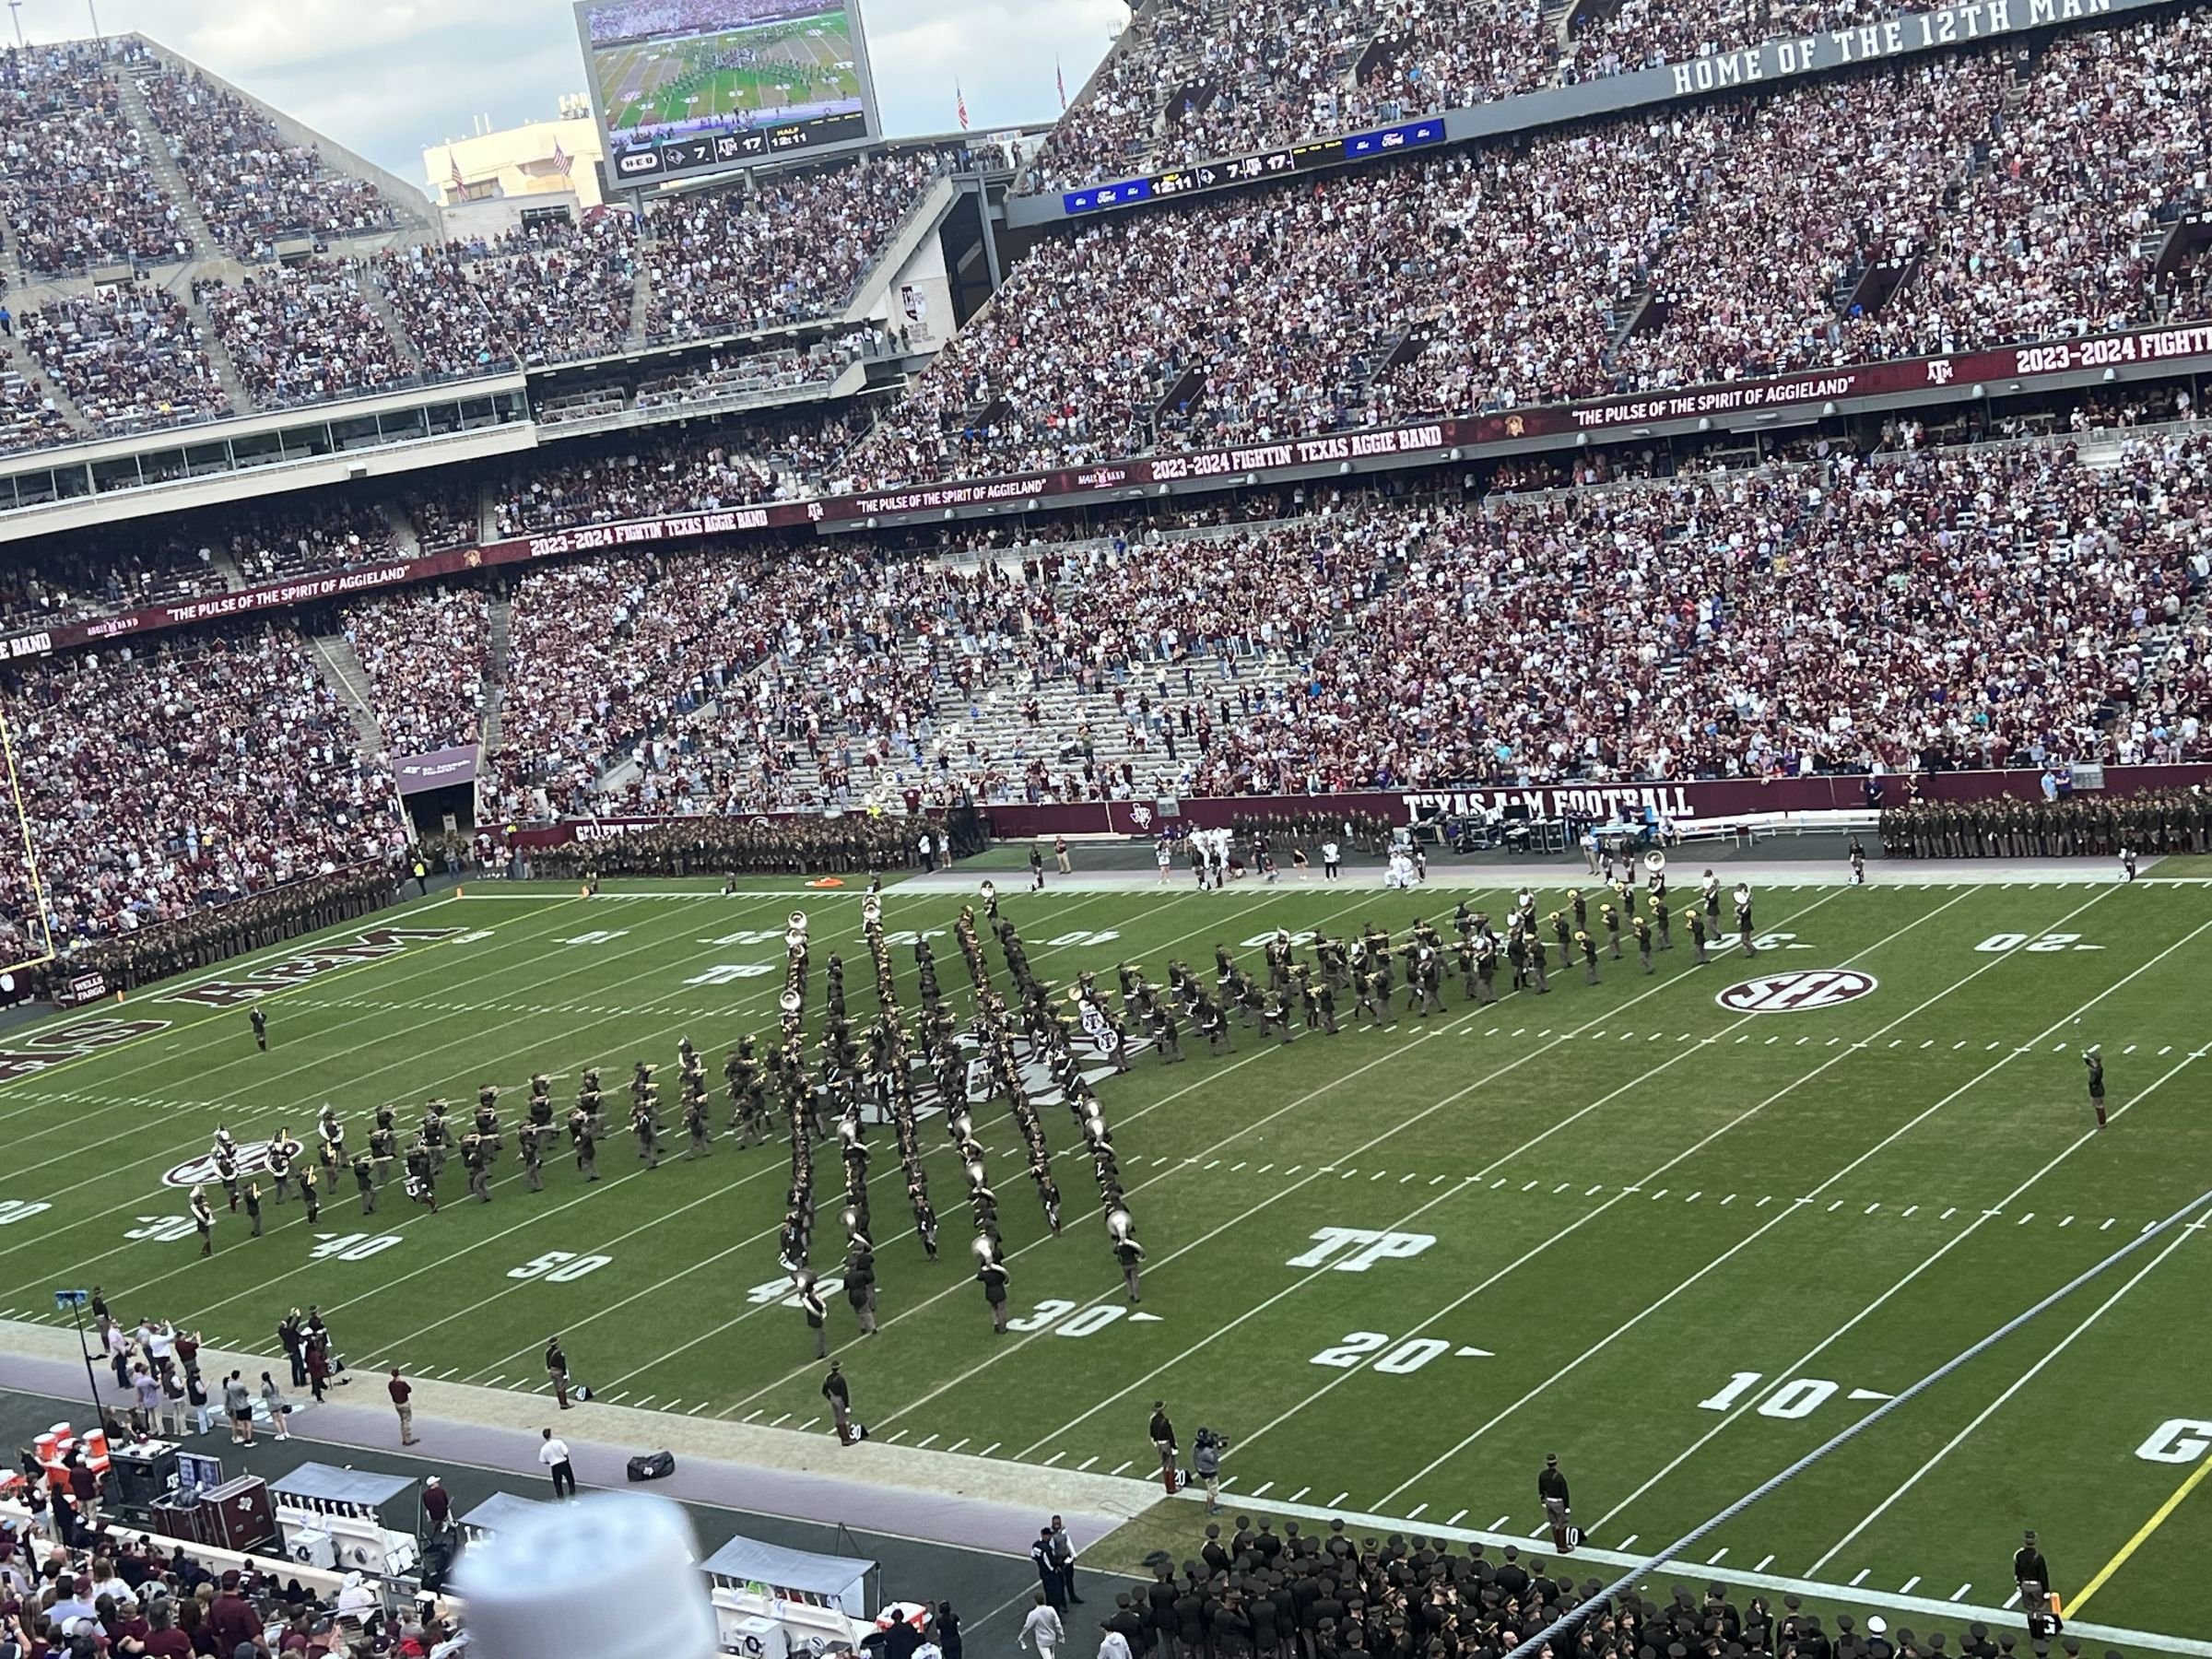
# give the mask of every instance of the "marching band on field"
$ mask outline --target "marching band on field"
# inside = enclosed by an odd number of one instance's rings
[[[1549,994],[1552,971],[1580,962],[1586,983],[1599,983],[1601,953],[1623,961],[1625,935],[1645,973],[1675,943],[1665,858],[1646,855],[1641,888],[1625,863],[1595,897],[1571,888],[1561,908],[1539,916],[1535,892],[1521,888],[1499,924],[1462,899],[1451,921],[1453,938],[1418,916],[1399,937],[1372,922],[1345,938],[1277,931],[1262,948],[1260,972],[1248,971],[1226,945],[1217,947],[1210,976],[1171,959],[1161,987],[1137,963],[1119,962],[1111,993],[1089,970],[1059,993],[1032,971],[1026,947],[988,880],[952,927],[973,997],[964,1023],[946,998],[929,938],[912,944],[919,1012],[902,1010],[876,881],[863,900],[864,935],[875,974],[876,1016],[857,1018],[848,1010],[842,959],[830,954],[821,973],[821,1023],[810,1055],[804,1032],[813,959],[806,914],[790,912],[778,1036],[765,1050],[748,1034],[728,1051],[723,1068],[729,1135],[744,1149],[782,1131],[791,1162],[778,1251],[819,1351],[826,1351],[825,1279],[814,1263],[815,1147],[835,1142],[845,1178],[838,1214],[844,1239],[838,1281],[865,1334],[876,1330],[876,1244],[868,1183],[870,1127],[892,1129],[914,1236],[932,1263],[939,1259],[939,1218],[931,1200],[920,1123],[934,1098],[964,1182],[976,1275],[995,1333],[1007,1330],[1007,1255],[975,1112],[1003,1100],[1023,1142],[1027,1171],[1050,1232],[1063,1230],[1063,1205],[1041,1107],[1065,1102],[1095,1182],[1111,1252],[1130,1301],[1140,1300],[1143,1256],[1103,1109],[1081,1058],[1125,1074],[1134,1046],[1149,1046],[1164,1065],[1183,1062],[1186,1029],[1213,1053],[1234,1053],[1239,1027],[1282,1044],[1365,1023],[1394,1027],[1401,1015],[1423,1019],[1446,1013],[1444,982],[1456,976],[1464,1004],[1494,1005],[1504,995]],[[218,1126],[209,1162],[230,1214],[243,1210],[261,1237],[263,1186],[245,1168],[265,1174],[278,1206],[297,1190],[311,1220],[350,1172],[361,1215],[373,1215],[397,1165],[406,1198],[435,1213],[441,1177],[457,1156],[468,1194],[485,1204],[512,1129],[500,1113],[501,1087],[485,1083],[465,1124],[440,1098],[406,1127],[391,1103],[378,1106],[366,1145],[352,1150],[335,1106],[321,1109],[313,1157],[284,1126],[249,1156]],[[600,1144],[620,1107],[595,1065],[583,1071],[564,1117],[555,1106],[551,1074],[532,1075],[525,1110],[512,1128],[527,1191],[541,1191],[564,1132],[577,1175],[595,1182]],[[703,1058],[687,1036],[677,1045],[683,1160],[712,1157],[718,1137]],[[627,1125],[644,1170],[657,1169],[664,1148],[658,1066],[640,1059],[627,1082]],[[1695,964],[1722,946],[1723,885],[1709,868],[1686,919]],[[1733,893],[1735,943],[1755,955],[1751,890],[1739,882]],[[196,1184],[189,1206],[204,1254],[212,1253],[215,1209]],[[1002,992],[985,958],[986,932],[1011,983]]]

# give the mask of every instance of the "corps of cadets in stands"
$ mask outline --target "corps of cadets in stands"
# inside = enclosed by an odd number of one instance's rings
[[[2143,792],[2115,800],[2098,794],[2069,794],[2052,801],[1998,797],[1971,801],[1913,801],[1881,812],[1878,835],[1887,856],[1941,858],[2102,855],[2203,853],[2212,844],[2212,795],[2196,784],[2185,788]]]
[[[1164,1550],[1152,1558],[1154,1582],[1140,1591],[1120,1593],[1104,1626],[1124,1634],[1133,1653],[1165,1659],[1231,1659],[1309,1654],[1312,1659],[1497,1659],[1601,1592],[1603,1583],[1537,1557],[1416,1534],[1358,1537],[1338,1519],[1320,1529],[1238,1516],[1232,1528],[1208,1523],[1196,1556],[1177,1568]],[[1697,1589],[1677,1582],[1663,1601],[1627,1593],[1600,1604],[1547,1647],[1553,1659],[1755,1659],[1791,1654],[1808,1659],[2012,1659],[2017,1634],[1973,1622],[1947,1634],[1913,1625],[1864,1630],[1848,1612],[1825,1621],[1787,1594],[1778,1609],[1762,1594],[1740,1601],[1719,1582]],[[2086,1651],[2070,1636],[2063,1643],[2069,1655]]]
[[[1141,1300],[1141,1245],[1103,1107],[1085,1066],[1126,1074],[1134,1049],[1148,1046],[1165,1065],[1184,1062],[1186,1028],[1214,1053],[1234,1053],[1239,1027],[1280,1043],[1340,1034],[1347,1022],[1394,1026],[1401,984],[1406,1017],[1445,1015],[1445,983],[1456,977],[1462,1006],[1550,992],[1550,962],[1581,962],[1586,982],[1598,983],[1601,947],[1583,891],[1543,917],[1533,890],[1518,892],[1500,930],[1463,899],[1451,920],[1452,936],[1418,916],[1399,939],[1371,922],[1349,938],[1312,935],[1307,961],[1287,930],[1265,943],[1257,974],[1218,945],[1210,978],[1174,959],[1159,987],[1137,963],[1119,962],[1111,993],[1091,970],[1059,988],[1039,978],[993,883],[982,885],[982,915],[963,905],[951,931],[971,988],[971,1017],[956,1015],[927,936],[912,944],[918,1010],[906,1012],[881,912],[880,882],[862,896],[863,932],[875,980],[872,1017],[849,1007],[842,958],[831,953],[822,967],[819,1023],[810,1049],[805,1018],[815,979],[808,917],[789,915],[778,1034],[765,1052],[749,1034],[730,1049],[722,1067],[730,1135],[741,1150],[769,1141],[779,1115],[790,1166],[778,1253],[820,1354],[827,1351],[828,1294],[841,1290],[864,1335],[876,1331],[877,1233],[869,1186],[870,1128],[891,1129],[913,1232],[929,1262],[940,1260],[940,1222],[931,1196],[919,1115],[935,1098],[964,1187],[976,1273],[994,1334],[1007,1331],[1008,1254],[976,1112],[1003,1100],[1020,1137],[1027,1173],[1049,1232],[1063,1231],[1063,1202],[1043,1107],[1064,1103],[1096,1190],[1110,1253],[1132,1303]],[[362,1215],[374,1213],[396,1167],[406,1196],[434,1214],[448,1163],[458,1158],[469,1196],[490,1204],[494,1171],[512,1135],[527,1190],[543,1191],[546,1164],[566,1156],[584,1182],[597,1182],[601,1140],[626,1125],[645,1171],[659,1167],[665,1132],[655,1064],[634,1062],[622,1104],[596,1065],[583,1071],[564,1116],[547,1072],[533,1074],[519,1123],[502,1118],[500,1086],[485,1082],[468,1119],[435,1099],[410,1123],[390,1103],[377,1107],[366,1146],[351,1147],[335,1106],[324,1106],[312,1159],[284,1126],[250,1158],[218,1127],[211,1164],[232,1213],[243,1208],[260,1237],[264,1174],[281,1206],[296,1184],[311,1222],[348,1177]],[[1632,939],[1644,973],[1675,941],[1665,874],[1653,868],[1642,889],[1626,868],[1597,901],[1595,925],[1613,961]],[[677,1045],[683,1159],[711,1158],[719,1135],[704,1058],[687,1036]],[[844,1240],[834,1285],[815,1260],[816,1147],[835,1142],[844,1178],[837,1211]],[[1723,891],[1710,869],[1686,918],[1696,963],[1720,937]],[[1734,894],[1735,940],[1752,955],[1751,894],[1740,884]],[[203,1255],[212,1251],[213,1208],[198,1187],[192,1196]],[[1002,991],[987,960],[986,938],[996,946],[1007,983]]]
[[[77,946],[52,971],[63,979],[92,971],[102,974],[108,990],[126,990],[370,914],[392,903],[395,891],[394,872],[380,865],[317,875],[109,939]]]
[[[618,837],[540,850],[531,855],[534,875],[572,880],[587,871],[614,875],[681,877],[709,875],[852,874],[912,866],[915,860],[911,821],[901,817],[864,813],[832,817],[783,818],[699,818],[639,827]]]

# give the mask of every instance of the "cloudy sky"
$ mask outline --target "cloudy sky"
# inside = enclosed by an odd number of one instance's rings
[[[560,94],[585,90],[578,41],[569,0],[88,0],[105,33],[144,32],[412,182],[423,179],[422,147],[466,134],[479,113],[500,127],[552,115]],[[1082,84],[1129,13],[1123,0],[862,0],[885,127],[894,135],[954,128],[955,82],[963,89],[974,130],[1049,119],[1055,112],[1054,59],[1063,65],[1071,94]],[[18,18],[33,41],[86,36],[91,29],[86,0],[22,0]]]

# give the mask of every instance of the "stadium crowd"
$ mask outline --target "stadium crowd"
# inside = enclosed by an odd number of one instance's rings
[[[249,391],[265,407],[287,407],[369,393],[405,383],[414,375],[414,366],[378,314],[350,262],[317,257],[296,265],[261,267],[233,285],[216,276],[194,279],[194,290]]]
[[[394,834],[388,773],[356,752],[356,735],[337,697],[317,676],[306,641],[288,626],[189,636],[148,651],[128,645],[11,667],[5,687],[6,710],[47,912],[56,941],[128,932],[300,877],[386,855]],[[20,862],[0,866],[0,922],[17,940],[35,935],[38,908]]]
[[[95,288],[25,313],[16,322],[19,336],[47,374],[66,393],[79,413],[104,437],[229,414],[231,402],[206,356],[199,328],[182,299],[141,284]]]
[[[202,217],[224,248],[244,259],[271,258],[276,241],[288,236],[343,236],[388,229],[399,221],[394,208],[371,182],[327,167],[315,147],[288,142],[272,121],[236,94],[189,69],[168,67],[149,56],[141,56],[134,69],[152,117],[194,193]]]
[[[371,699],[390,756],[417,755],[478,741],[489,647],[486,595],[473,588],[426,587],[409,590],[345,609],[342,628],[369,677]]]
[[[49,276],[114,262],[172,261],[190,253],[191,233],[152,177],[143,142],[123,111],[122,95],[102,53],[88,42],[0,49],[0,205],[9,242],[32,276]]]
[[[762,329],[831,315],[842,306],[946,163],[934,152],[877,156],[853,164],[763,178],[749,191],[735,189],[682,196],[650,208],[645,231],[653,277],[643,332],[654,343]]]

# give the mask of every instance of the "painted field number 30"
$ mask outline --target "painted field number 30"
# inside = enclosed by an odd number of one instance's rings
[[[541,1278],[547,1283],[560,1284],[571,1282],[610,1264],[612,1257],[605,1254],[575,1254],[559,1250],[544,1253],[520,1267],[509,1270],[506,1276],[512,1279],[525,1280]]]

